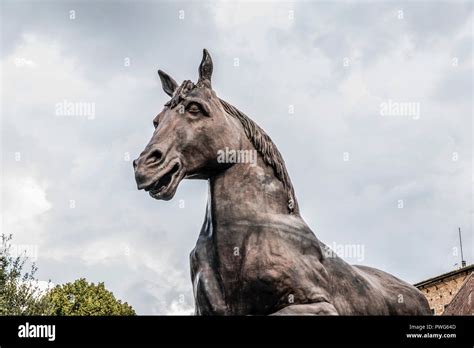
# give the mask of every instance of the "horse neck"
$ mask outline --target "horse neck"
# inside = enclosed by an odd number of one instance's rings
[[[264,163],[262,157],[257,153],[255,163],[236,163],[224,171],[209,179],[210,191],[210,208],[213,222],[218,225],[226,225],[236,223],[260,223],[265,222],[266,217],[278,215],[289,215],[288,198],[288,193],[283,184],[275,175],[273,168]],[[254,147],[250,145],[246,149],[254,151]]]

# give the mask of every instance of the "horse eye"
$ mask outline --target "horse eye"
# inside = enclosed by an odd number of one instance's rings
[[[201,112],[201,107],[196,103],[192,103],[188,105],[187,110],[188,112],[192,114],[196,114],[200,112]]]

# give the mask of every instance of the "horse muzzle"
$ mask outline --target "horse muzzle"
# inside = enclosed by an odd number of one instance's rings
[[[177,188],[185,173],[181,161],[178,159],[171,160],[162,165],[157,166],[155,163],[148,163],[140,158],[133,161],[133,163],[138,190],[144,190],[149,193],[151,197],[160,200],[168,200],[172,199],[176,192]]]

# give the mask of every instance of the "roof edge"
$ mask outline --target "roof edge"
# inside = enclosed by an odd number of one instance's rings
[[[419,287],[424,286],[428,284],[436,282],[448,277],[454,276],[456,275],[467,271],[467,272],[471,271],[472,273],[474,270],[474,264],[473,264],[466,266],[459,269],[442,274],[422,281],[414,284],[414,286],[418,288]]]

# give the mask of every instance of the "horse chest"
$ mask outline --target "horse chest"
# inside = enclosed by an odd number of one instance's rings
[[[262,238],[266,233],[255,233],[224,241],[210,237],[200,237],[196,246],[191,255],[191,262],[196,305],[200,314],[250,314],[270,312],[289,292],[285,285],[287,279],[288,261],[285,257],[284,245],[280,242],[276,244],[268,238]],[[214,308],[209,304],[218,302],[224,305]]]

